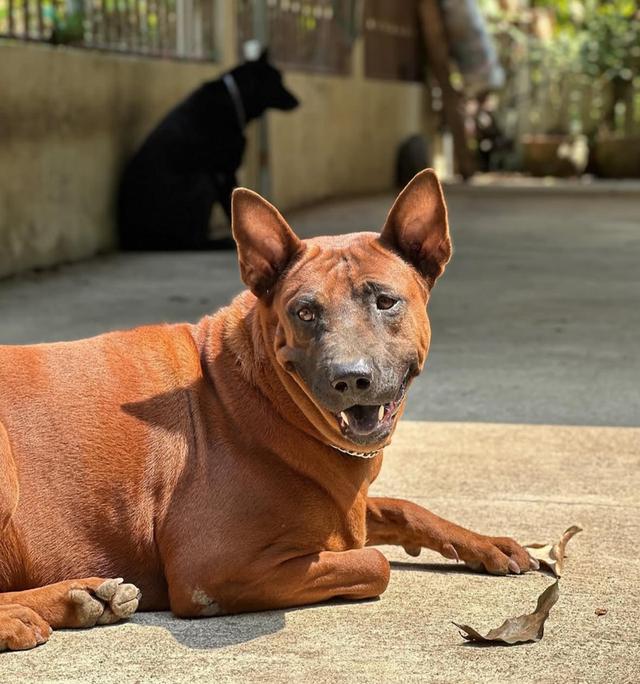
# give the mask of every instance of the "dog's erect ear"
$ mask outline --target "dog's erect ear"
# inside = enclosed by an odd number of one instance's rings
[[[381,241],[398,252],[418,269],[431,286],[442,273],[451,256],[452,246],[448,227],[447,210],[441,186],[434,171],[430,169],[426,169],[416,175],[399,194],[389,214],[381,235]]]
[[[267,62],[269,61],[269,49],[270,48],[266,47],[262,50],[262,52],[259,58],[260,61]]]
[[[256,296],[262,297],[268,294],[281,274],[302,246],[300,239],[293,232],[277,209],[258,194],[245,188],[237,188],[232,194],[232,227],[233,235],[238,247],[238,255],[242,280]]]

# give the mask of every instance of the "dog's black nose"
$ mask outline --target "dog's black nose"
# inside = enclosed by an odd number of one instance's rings
[[[361,359],[355,362],[337,364],[332,367],[331,382],[333,389],[342,394],[349,392],[353,394],[357,394],[368,390],[371,385],[373,378],[373,372],[371,366],[365,361]]]

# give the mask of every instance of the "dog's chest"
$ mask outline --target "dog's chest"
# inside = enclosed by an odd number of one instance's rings
[[[342,551],[364,547],[366,540],[366,497],[359,495],[352,505],[346,512],[336,511],[335,516],[331,530],[328,530],[328,535],[325,542],[325,549],[331,551]]]

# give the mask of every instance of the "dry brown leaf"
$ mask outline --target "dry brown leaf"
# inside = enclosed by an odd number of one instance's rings
[[[466,625],[454,623],[461,630],[461,636],[469,641],[512,645],[532,641],[536,642],[543,638],[544,630],[544,625],[549,615],[550,610],[557,601],[559,596],[559,579],[550,586],[538,597],[537,606],[533,613],[507,619],[500,627],[491,630],[484,636],[474,629]]]
[[[579,526],[573,525],[564,532],[560,540],[554,543],[546,544],[534,543],[523,546],[530,555],[550,570],[557,577],[561,576],[563,569],[566,545],[572,537],[583,530]]]

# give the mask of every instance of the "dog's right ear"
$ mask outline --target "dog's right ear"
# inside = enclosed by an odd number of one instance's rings
[[[302,247],[302,242],[295,234],[277,209],[258,194],[245,188],[236,188],[232,196],[232,232],[238,247],[238,255],[242,280],[257,297],[267,296],[286,267]]]

